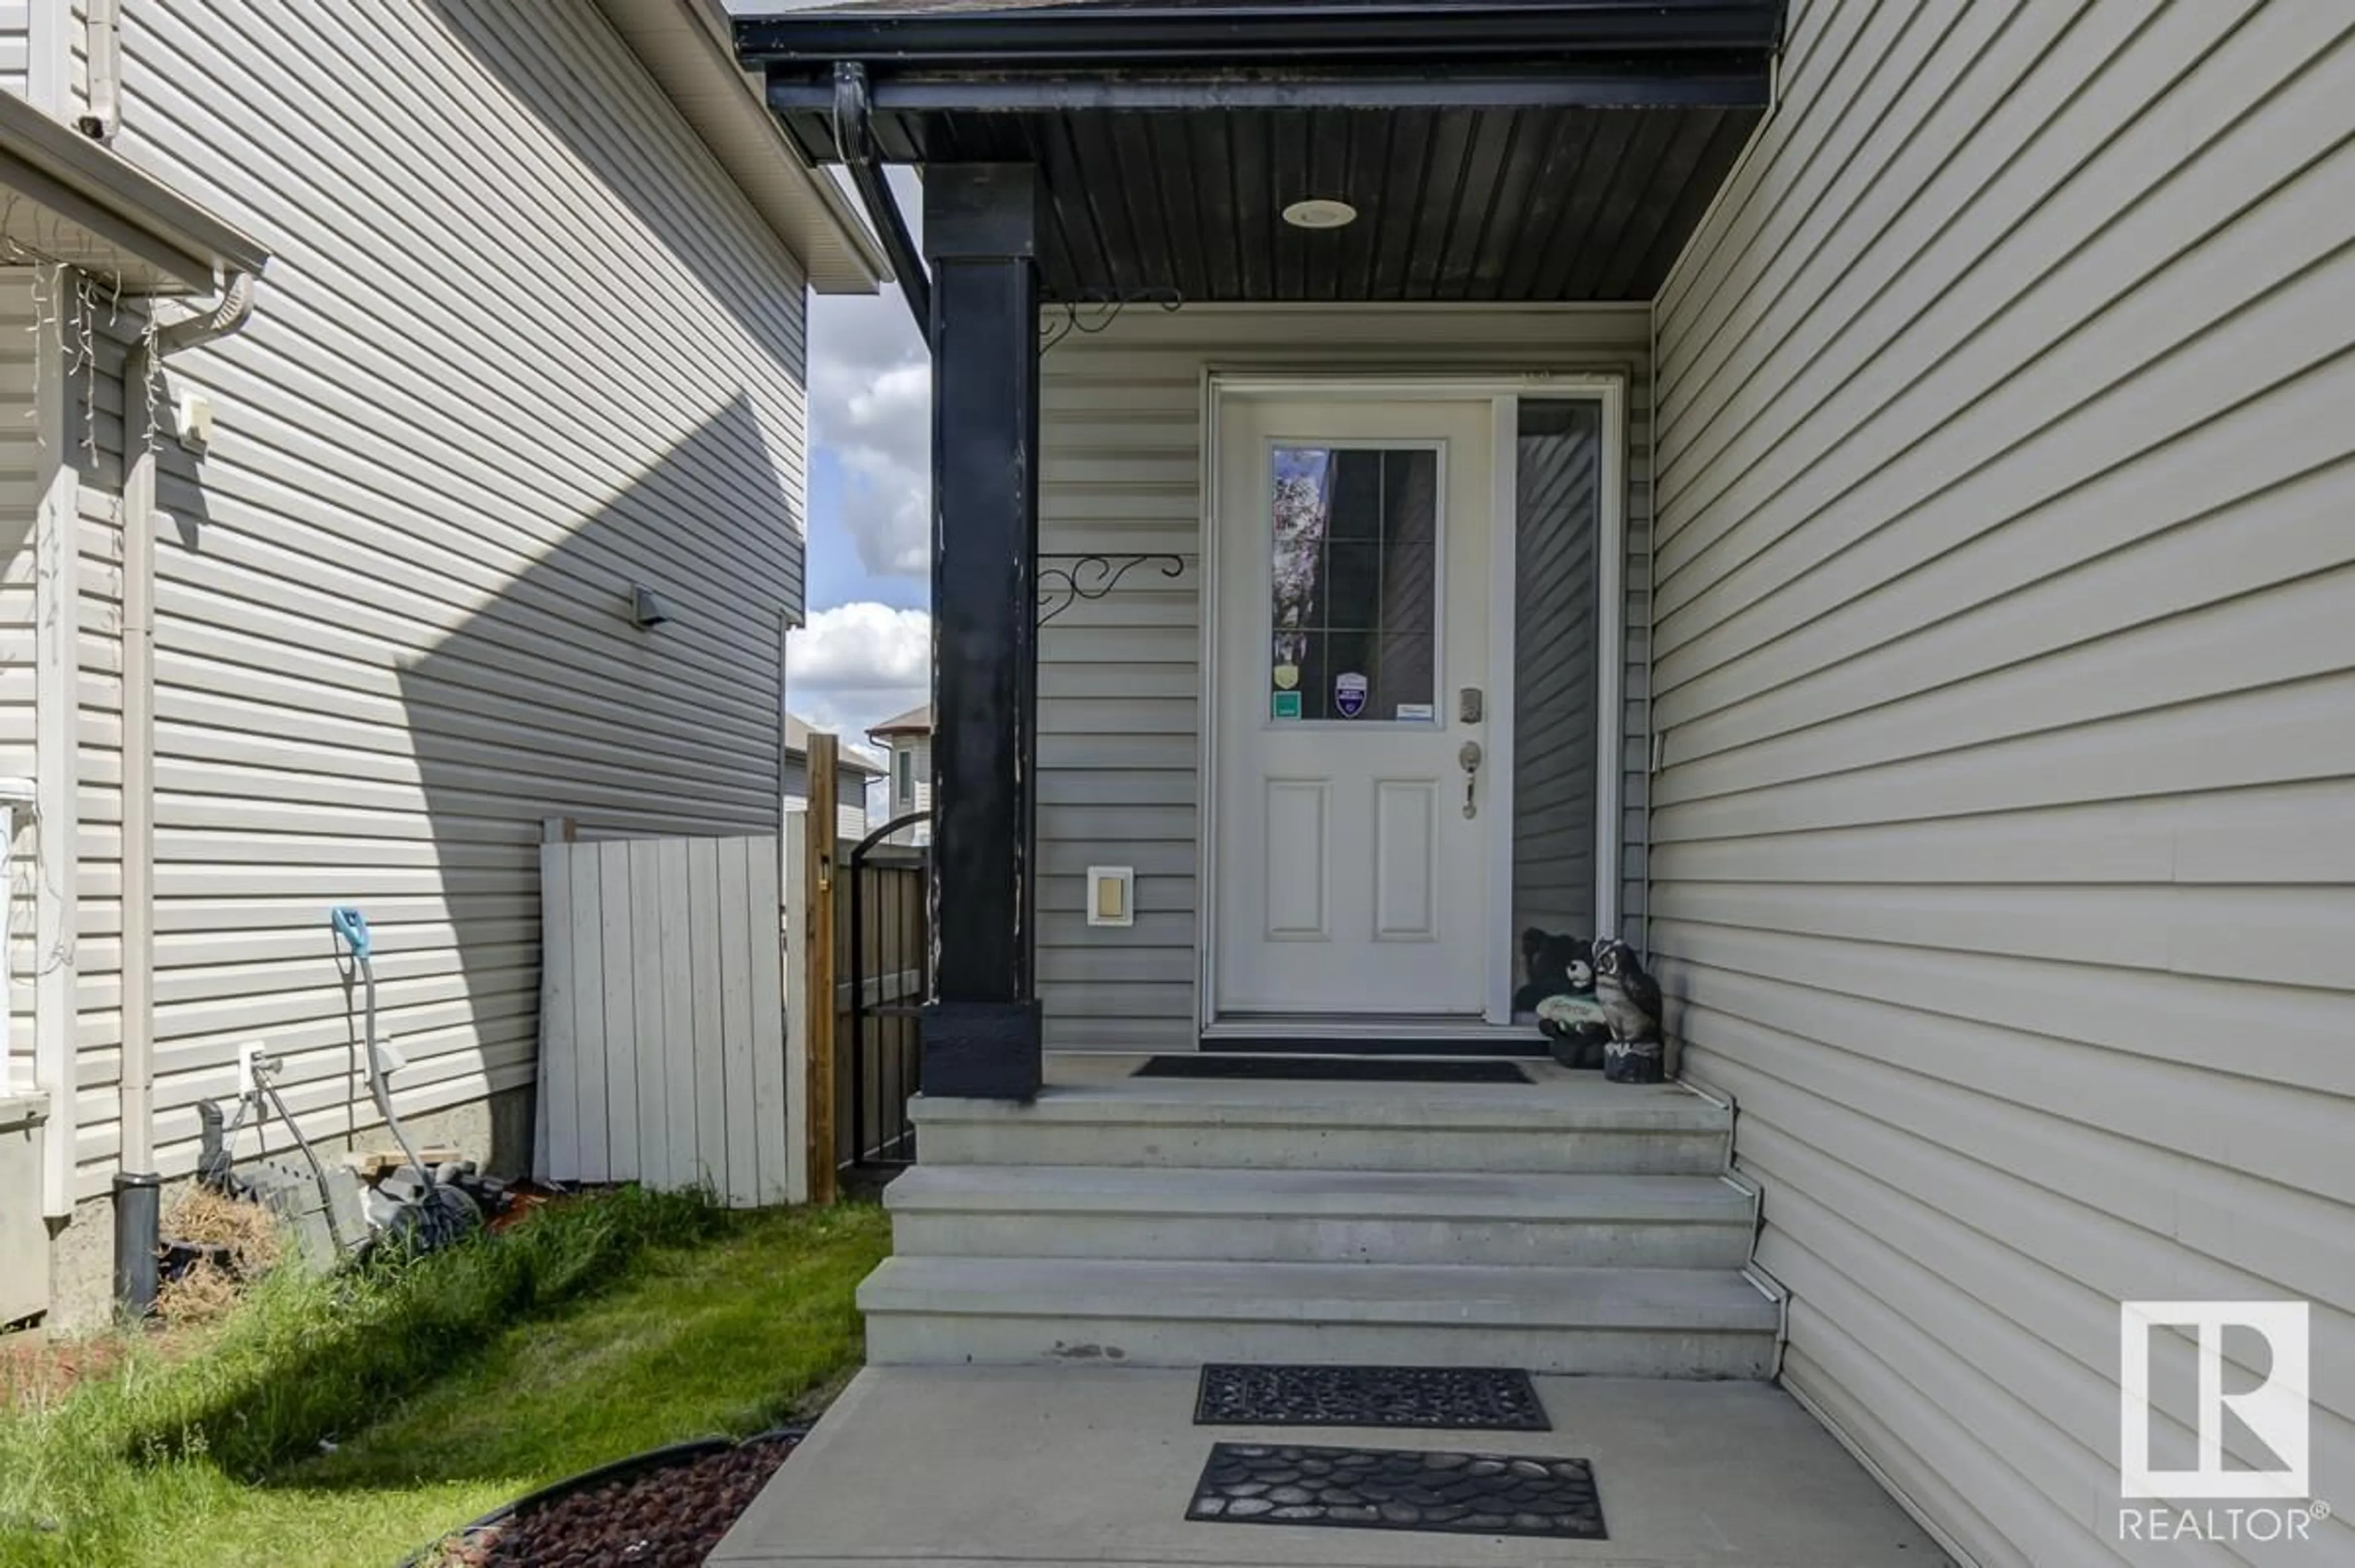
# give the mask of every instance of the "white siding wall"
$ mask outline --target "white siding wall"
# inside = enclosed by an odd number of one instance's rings
[[[868,826],[865,804],[868,775],[854,769],[845,767],[837,769],[837,830],[838,838],[855,841],[864,837]],[[807,799],[807,764],[805,757],[789,752],[784,760],[783,793],[791,810],[805,810]]]
[[[891,771],[883,786],[890,805],[885,821],[931,807],[932,794],[932,760],[930,736],[900,736],[891,740],[889,759]],[[931,824],[927,821],[903,830],[897,837],[909,843],[930,843]],[[902,754],[907,755],[911,789],[903,794],[899,788]]]
[[[0,0],[0,89],[24,97],[27,90],[29,0]]]
[[[365,1123],[325,910],[356,901],[378,926],[383,1029],[410,1056],[403,1107],[423,1111],[528,1081],[536,1028],[539,823],[568,815],[602,832],[773,832],[780,793],[781,616],[800,603],[805,449],[801,272],[591,8],[549,0],[428,0],[326,9],[282,0],[134,0],[127,8],[123,153],[263,240],[276,254],[245,332],[174,362],[175,387],[210,396],[218,415],[213,450],[199,464],[165,438],[158,538],[156,1042],[160,1162],[168,1173],[191,1163],[197,1098],[231,1092],[238,1042],[261,1037],[292,1056],[293,1100],[335,1127]],[[109,419],[85,493],[82,1191],[100,1191],[116,1145],[119,658],[115,646],[121,420]],[[622,613],[631,582],[655,587],[673,611],[668,625],[639,633]],[[100,401],[122,408],[116,349]]]
[[[2335,1502],[2355,1468],[2355,528],[2349,523],[2355,375],[2355,52],[2345,6],[2233,3],[1910,5],[1811,0],[1795,7],[1781,106],[1661,298],[1655,710],[1668,764],[1655,784],[1652,932],[1687,1068],[1738,1097],[1740,1166],[1765,1189],[1762,1262],[1793,1291],[1787,1375],[1970,1552],[1989,1566],[2115,1562],[2118,1298],[2312,1297],[2317,1485]],[[2304,1551],[2313,1562],[2355,1560],[2344,1509]],[[2181,1562],[2236,1562],[2228,1548],[2180,1546]],[[2166,1403],[2188,1420],[2189,1377]]]
[[[1142,568],[1103,601],[1076,603],[1043,629],[1040,655],[1039,968],[1049,1045],[1071,1048],[1191,1048],[1195,1036],[1200,537],[1204,375],[1209,368],[1458,372],[1513,369],[1613,370],[1629,377],[1630,492],[1627,511],[1627,706],[1625,907],[1630,926],[1642,915],[1646,628],[1648,612],[1650,405],[1647,312],[1642,307],[1535,308],[1355,306],[1314,308],[1192,306],[1175,312],[1132,308],[1102,332],[1065,336],[1044,357],[1041,552],[1178,553],[1188,568],[1175,582]],[[1135,866],[1137,917],[1132,929],[1086,926],[1084,873],[1090,864]]]
[[[35,772],[37,660],[35,600],[36,527],[42,474],[34,400],[36,293],[31,268],[0,269],[0,778],[31,778]],[[10,982],[6,1002],[7,1046],[0,1063],[0,1093],[33,1083],[33,1019],[35,833],[28,815],[16,825],[5,903]],[[5,8],[0,6],[0,28],[5,28]]]

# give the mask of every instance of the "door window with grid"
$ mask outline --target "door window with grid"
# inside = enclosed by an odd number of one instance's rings
[[[1437,445],[1342,446],[1277,444],[1271,449],[1270,514],[1272,556],[1269,717],[1276,720],[1433,723],[1438,641],[1441,462]]]

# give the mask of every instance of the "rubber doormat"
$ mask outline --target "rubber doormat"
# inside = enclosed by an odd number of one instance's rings
[[[1521,1370],[1326,1365],[1212,1365],[1201,1369],[1195,1423],[1205,1425],[1303,1425],[1530,1431],[1550,1431],[1550,1423],[1528,1373]]]
[[[1143,1078],[1526,1084],[1531,1082],[1520,1067],[1511,1061],[1490,1060],[1432,1060],[1200,1054],[1152,1056],[1133,1076]]]
[[[1608,1539],[1591,1465],[1585,1459],[1469,1453],[1216,1443],[1186,1516],[1190,1521],[1282,1525],[1585,1540]]]

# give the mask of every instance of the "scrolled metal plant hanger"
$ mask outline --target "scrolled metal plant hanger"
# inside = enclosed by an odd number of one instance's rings
[[[1117,558],[1093,553],[1081,554],[1041,554],[1039,560],[1069,561],[1070,566],[1040,566],[1037,573],[1039,613],[1036,624],[1044,625],[1081,601],[1099,601],[1113,592],[1131,571],[1142,566],[1154,565],[1166,580],[1180,579],[1186,568],[1182,556],[1167,553],[1144,553]]]

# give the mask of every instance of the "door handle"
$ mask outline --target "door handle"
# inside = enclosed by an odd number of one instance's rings
[[[1477,816],[1476,793],[1476,777],[1485,755],[1478,741],[1467,740],[1458,751],[1457,760],[1466,777],[1466,792],[1462,814],[1468,819]]]

